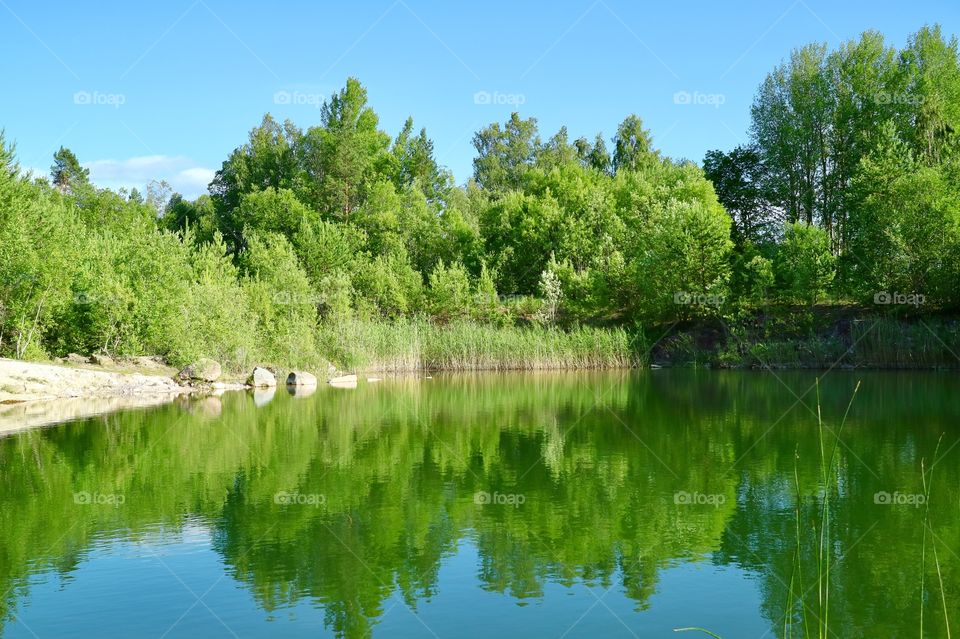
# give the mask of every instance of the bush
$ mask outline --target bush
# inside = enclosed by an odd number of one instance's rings
[[[466,317],[470,313],[474,300],[468,273],[461,263],[455,263],[446,268],[441,260],[435,267],[429,277],[429,287],[426,293],[429,311],[432,316],[442,321]]]

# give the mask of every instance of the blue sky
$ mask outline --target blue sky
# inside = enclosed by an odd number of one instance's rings
[[[750,102],[763,76],[795,47],[814,41],[835,45],[868,29],[880,30],[897,47],[924,24],[939,22],[947,34],[960,33],[960,3],[953,1],[872,2],[824,0],[773,0],[762,2],[633,2],[625,0],[525,1],[472,3],[407,0],[260,3],[212,0],[172,0],[161,3],[118,2],[45,4],[26,0],[0,0],[0,55],[4,90],[0,125],[17,145],[21,166],[47,171],[54,151],[62,144],[74,150],[100,186],[141,186],[152,178],[166,179],[188,197],[202,193],[213,172],[267,111],[306,127],[319,121],[319,104],[352,74],[363,82],[384,129],[394,136],[408,114],[434,138],[437,157],[462,183],[471,172],[473,132],[491,122],[504,120],[513,109],[537,118],[544,138],[566,123],[572,138],[602,131],[608,139],[624,116],[636,112],[652,131],[655,144],[668,155],[700,161],[707,149],[732,147],[746,138]]]

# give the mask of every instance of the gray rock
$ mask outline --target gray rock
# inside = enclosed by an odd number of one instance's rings
[[[247,384],[255,388],[269,388],[274,387],[278,384],[273,373],[267,369],[262,367],[255,367],[247,380]]]
[[[212,359],[203,358],[189,365],[179,372],[178,377],[183,380],[192,380],[208,382],[213,382],[219,379],[222,373],[222,369],[220,364]]]
[[[89,363],[89,359],[81,355],[74,353],[69,353],[65,359],[67,363],[72,364],[85,364]]]
[[[286,382],[287,386],[304,387],[315,387],[317,384],[317,378],[313,375],[309,373],[301,371],[292,371],[288,376]]]

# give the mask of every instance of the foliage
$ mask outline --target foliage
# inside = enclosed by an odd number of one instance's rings
[[[814,304],[826,293],[835,276],[835,259],[830,250],[829,237],[824,229],[802,222],[797,222],[785,226],[784,238],[777,255],[776,266],[776,275],[781,285],[782,294],[790,301]]]

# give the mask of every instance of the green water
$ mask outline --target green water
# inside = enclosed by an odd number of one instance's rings
[[[661,372],[499,375],[385,381],[351,390],[322,388],[309,397],[236,394],[99,417],[0,438],[0,633],[4,637],[536,637],[678,637],[673,628],[700,625],[726,638],[820,636],[825,622],[833,637],[918,637],[922,613],[925,636],[947,637],[945,609],[955,637],[960,630],[960,403],[956,376],[947,374],[831,372],[820,385],[824,429],[817,429],[814,373]],[[840,422],[858,379],[863,382],[836,447],[836,475],[822,488],[821,433],[828,464]],[[922,468],[928,469],[929,510],[924,502]],[[830,530],[821,552],[820,532],[826,519]]]

